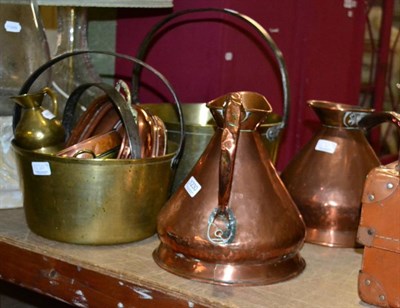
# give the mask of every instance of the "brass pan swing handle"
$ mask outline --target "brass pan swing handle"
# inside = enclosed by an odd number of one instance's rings
[[[234,10],[223,8],[199,8],[197,9],[192,9],[182,10],[171,14],[166,17],[153,26],[153,28],[149,31],[139,47],[139,50],[136,56],[139,59],[144,59],[151,44],[157,33],[161,28],[172,20],[181,16],[194,13],[211,12],[217,12],[226,14],[234,17],[250,25],[263,40],[273,53],[278,64],[281,77],[283,96],[283,112],[281,124],[268,128],[266,135],[267,139],[271,141],[275,140],[279,135],[280,131],[284,129],[289,116],[290,102],[290,89],[286,64],[281,51],[266,29],[261,26],[258,22],[253,19]],[[133,70],[132,79],[132,99],[135,103],[139,101],[138,93],[139,83],[139,79],[142,69],[139,65],[135,65]]]

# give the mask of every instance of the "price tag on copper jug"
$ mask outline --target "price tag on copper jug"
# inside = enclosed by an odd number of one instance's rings
[[[31,163],[32,167],[32,170],[34,175],[42,176],[46,176],[51,175],[51,170],[49,162],[33,162]]]
[[[185,185],[184,187],[185,189],[192,198],[200,191],[202,187],[201,186],[196,179],[192,176]]]
[[[315,150],[332,154],[335,152],[337,145],[337,143],[335,142],[324,139],[319,139],[315,147]]]

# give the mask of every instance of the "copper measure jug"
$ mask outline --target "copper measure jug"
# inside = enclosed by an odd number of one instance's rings
[[[305,266],[305,262],[299,253],[304,241],[305,233],[305,226],[298,210],[279,177],[272,163],[268,152],[261,139],[261,135],[256,129],[272,109],[265,97],[255,92],[233,92],[215,99],[207,104],[217,124],[218,128],[195,166],[163,208],[158,217],[158,232],[161,242],[160,246],[154,251],[153,256],[157,264],[169,272],[188,278],[223,285],[250,285],[269,284],[288,279],[301,273]]]
[[[365,129],[360,124],[365,117],[373,118],[375,113],[373,109],[327,101],[312,100],[307,103],[318,116],[322,124],[320,130],[315,133],[311,140],[307,143],[282,172],[281,177],[303,216],[307,229],[306,241],[312,243],[334,247],[356,247],[356,234],[360,216],[361,206],[361,197],[365,179],[369,171],[381,163],[366,138]]]

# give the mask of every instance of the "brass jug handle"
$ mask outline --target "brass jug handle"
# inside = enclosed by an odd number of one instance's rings
[[[221,139],[221,149],[219,167],[219,179],[218,202],[218,207],[214,209],[209,218],[207,234],[210,241],[219,245],[225,245],[231,243],[234,238],[236,230],[236,219],[232,211],[229,206],[233,177],[240,126],[242,120],[242,116],[245,112],[241,103],[241,98],[239,93],[232,93],[225,105],[224,124]]]
[[[52,112],[56,118],[58,115],[58,103],[56,95],[49,87],[44,87],[43,89],[43,93],[47,94],[51,99],[51,106],[53,110],[52,111]]]

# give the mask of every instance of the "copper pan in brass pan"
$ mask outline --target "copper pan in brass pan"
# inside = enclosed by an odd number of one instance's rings
[[[121,145],[122,139],[121,135],[115,130],[112,130],[105,133],[99,134],[92,137],[86,139],[78,143],[64,149],[57,153],[57,156],[64,157],[87,158],[96,158],[101,157],[105,155],[109,158],[114,158],[117,156],[119,149]],[[114,152],[115,155],[109,157],[109,153],[111,156]]]

